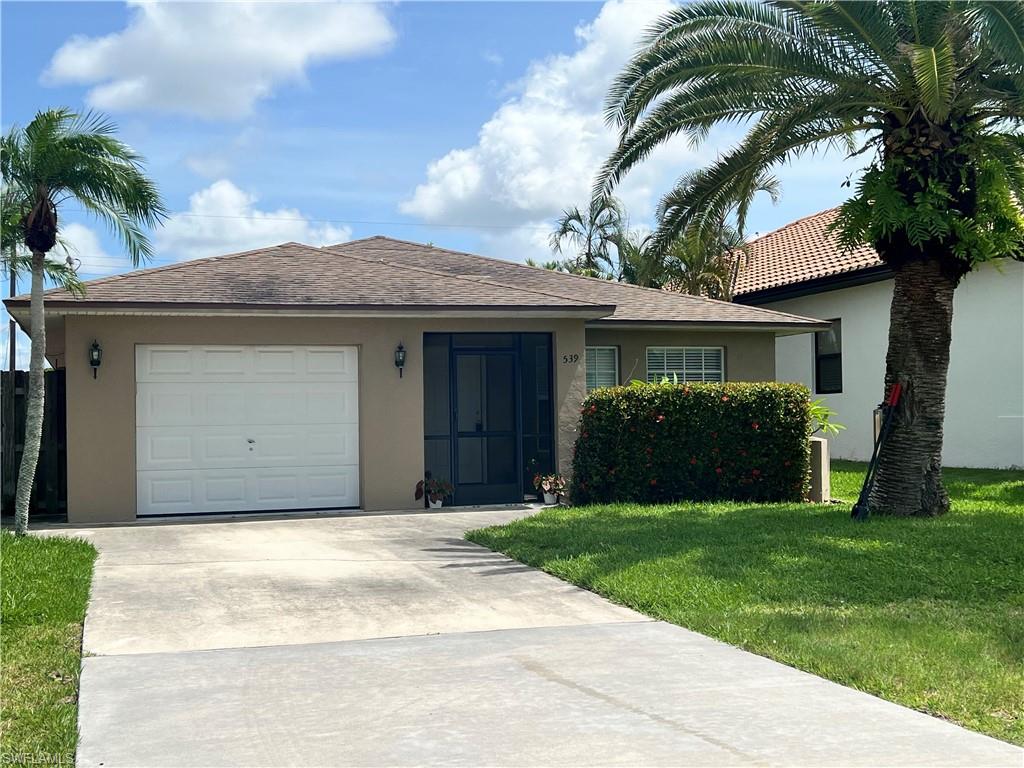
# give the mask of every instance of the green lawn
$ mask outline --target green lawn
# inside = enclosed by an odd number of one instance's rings
[[[470,532],[466,537],[657,618],[673,622],[805,670],[1016,743],[1024,745],[1024,472],[950,469],[945,472],[954,510],[942,519],[872,519],[863,525],[849,520],[850,505],[759,505],[731,503],[650,506],[626,504],[553,509],[508,525]],[[855,500],[865,465],[836,461],[832,473],[833,496]]]
[[[77,700],[81,650],[82,628],[96,551],[88,542],[60,538],[14,537],[9,531],[0,532],[0,700],[0,764],[52,764],[73,765],[77,736]]]

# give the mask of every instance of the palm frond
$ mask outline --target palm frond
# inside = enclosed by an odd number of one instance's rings
[[[52,212],[62,200],[72,198],[108,225],[121,240],[135,265],[153,253],[146,230],[160,224],[168,214],[155,185],[144,173],[140,155],[115,137],[116,126],[103,115],[93,112],[78,114],[65,107],[41,111],[25,129],[13,128],[0,142],[0,160],[5,186],[11,190],[11,197],[21,209],[31,210],[45,204]],[[45,250],[53,244],[52,233],[48,244],[39,246]],[[52,214],[50,225],[57,219]]]
[[[919,98],[928,118],[935,123],[943,123],[950,114],[957,74],[957,62],[950,42],[947,37],[934,47],[907,43],[905,49],[912,68]]]

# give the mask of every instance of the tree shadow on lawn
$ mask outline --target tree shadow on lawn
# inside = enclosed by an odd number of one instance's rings
[[[720,586],[761,602],[797,602],[821,605],[875,605],[918,600],[945,601],[974,609],[1012,603],[1021,606],[1020,574],[1024,568],[1023,516],[993,511],[956,512],[938,520],[874,518],[864,525],[849,520],[847,506],[737,505],[620,505],[550,511],[500,527],[471,532],[468,538],[589,587],[608,580],[625,581],[628,573],[638,580],[658,579],[661,596],[674,587],[685,592],[688,582],[699,578],[709,587]]]
[[[954,512],[940,519],[871,518],[866,524],[849,520],[849,505],[760,505],[736,504],[616,505],[552,510],[502,526],[470,532],[466,537],[643,612],[922,711],[940,715],[1006,740],[1024,744],[1019,709],[1024,631],[1024,535],[1024,506],[994,505],[989,501],[954,504]]]

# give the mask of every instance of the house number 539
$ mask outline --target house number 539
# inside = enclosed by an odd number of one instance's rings
[[[567,354],[562,356],[562,360],[563,364],[574,364],[578,362],[580,357],[578,354]]]

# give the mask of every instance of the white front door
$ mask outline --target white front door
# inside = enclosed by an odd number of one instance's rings
[[[136,346],[137,515],[146,515],[354,507],[359,505],[358,470],[358,356],[356,347],[320,346],[212,346],[142,345]]]

